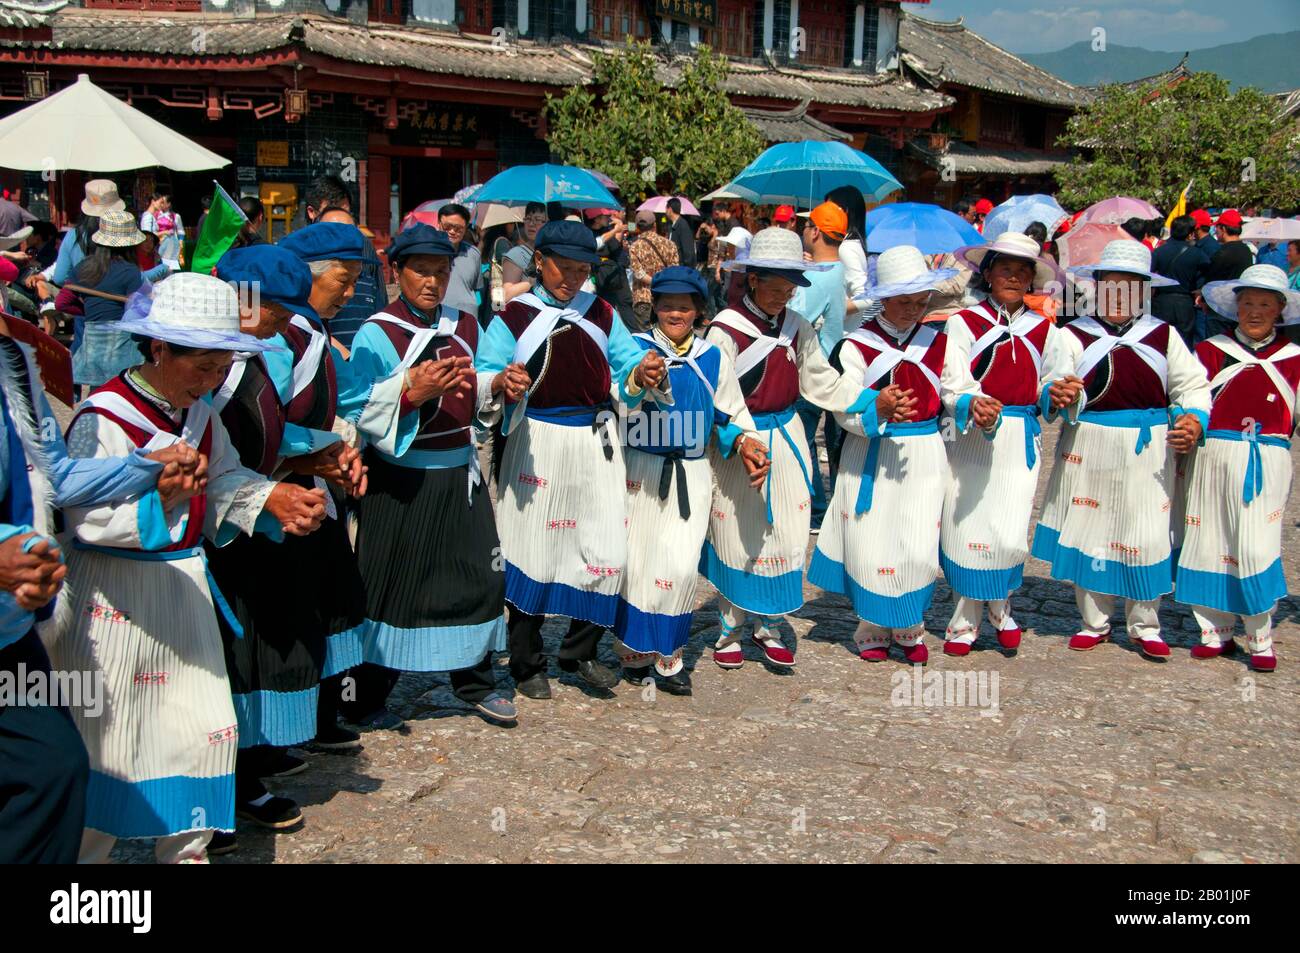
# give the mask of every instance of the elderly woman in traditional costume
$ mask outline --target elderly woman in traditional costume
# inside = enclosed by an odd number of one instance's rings
[[[45,618],[66,574],[62,548],[53,538],[55,507],[120,503],[156,490],[169,495],[188,481],[191,486],[202,459],[194,448],[185,445],[100,459],[70,458],[41,383],[33,350],[10,337],[8,325],[0,318],[0,680],[27,692],[33,676],[50,674],[50,662],[36,630],[38,616]],[[82,838],[88,766],[85,748],[67,709],[70,703],[92,704],[89,700],[45,695],[38,704],[0,703],[0,863],[74,863]]]
[[[946,632],[945,655],[967,655],[976,640],[985,606],[1002,650],[1016,652],[1023,632],[1010,613],[1009,597],[1021,584],[1040,465],[1040,404],[1056,411],[1079,401],[1083,383],[1072,375],[1073,361],[1060,331],[1048,319],[1025,305],[1025,295],[1056,280],[1058,272],[1034,239],[1008,231],[991,243],[959,249],[957,254],[976,269],[987,296],[983,301],[950,317],[946,325],[947,347],[941,379],[946,407],[953,416],[957,435],[946,443],[952,478],[946,489],[940,539],[940,566],[958,599]]]
[[[238,732],[215,612],[231,612],[208,572],[201,542],[206,537],[219,545],[254,531],[305,533],[315,530],[325,510],[321,492],[271,481],[241,466],[225,429],[205,397],[226,378],[235,351],[262,351],[269,345],[242,333],[236,293],[215,277],[183,272],[161,282],[147,301],[142,294],[130,301],[121,329],[138,336],[145,361],[93,392],[78,410],[69,431],[69,452],[81,457],[114,457],[184,441],[207,457],[206,479],[175,492],[156,490],[119,505],[69,507],[65,515],[75,546],[69,554],[69,582],[47,643],[56,668],[103,673],[105,710],[96,717],[73,713],[90,755],[91,771],[80,860],[105,862],[116,838],[156,838],[155,853],[162,862],[202,861],[212,831],[234,829],[234,769]]]
[[[1175,582],[1176,599],[1190,605],[1201,630],[1200,643],[1192,648],[1193,658],[1211,658],[1233,652],[1236,616],[1242,620],[1250,666],[1257,671],[1273,671],[1276,665],[1271,636],[1272,612],[1278,599],[1288,593],[1281,556],[1283,518],[1293,475],[1290,439],[1296,428],[1296,401],[1300,378],[1300,347],[1282,338],[1280,324],[1300,322],[1300,291],[1291,290],[1280,267],[1255,264],[1235,280],[1211,282],[1201,290],[1206,301],[1219,315],[1239,322],[1232,335],[1217,335],[1198,344],[1195,352],[1209,375],[1213,399],[1205,444],[1191,456],[1185,479],[1184,533]]]
[[[500,549],[490,496],[480,470],[474,428],[479,408],[486,408],[505,385],[504,372],[478,386],[473,365],[481,331],[475,314],[443,305],[456,249],[446,234],[425,224],[414,224],[396,236],[386,255],[397,272],[399,297],[363,324],[353,341],[351,363],[363,376],[380,379],[402,371],[415,379],[403,396],[403,415],[419,422],[404,429],[401,441],[381,440],[366,450],[370,486],[358,509],[357,559],[368,597],[362,650],[367,663],[358,674],[358,700],[362,707],[381,708],[401,671],[449,672],[454,694],[493,721],[509,723],[516,719],[515,705],[497,689],[492,653],[506,649],[505,578],[497,561]]]
[[[733,362],[747,408],[770,455],[770,472],[759,490],[742,456],[723,457],[723,445],[712,445],[710,451],[716,482],[710,525],[699,569],[720,592],[720,632],[712,659],[724,669],[743,665],[740,628],[748,613],[758,617],[752,636],[769,665],[786,669],[795,663],[794,655],[782,642],[779,626],[783,616],[803,606],[803,572],[811,522],[812,465],[804,432],[794,406],[800,397],[823,409],[854,414],[874,406],[877,395],[838,375],[824,356],[816,332],[803,317],[786,306],[797,288],[810,284],[803,271],[830,267],[804,262],[802,239],[790,230],[772,226],[754,235],[749,257],[728,262],[726,269],[743,272],[746,291],[738,308],[725,310],[716,315],[705,338]]]
[[[309,267],[313,280],[306,308],[296,309],[283,336],[288,350],[273,353],[267,363],[278,392],[286,395],[287,450],[303,453],[335,442],[340,434],[349,445],[359,445],[359,432],[372,440],[408,440],[419,421],[403,411],[402,396],[411,378],[400,372],[378,381],[363,374],[346,359],[330,336],[327,323],[352,299],[365,255],[365,238],[354,225],[326,221],[298,229],[281,239],[278,246],[294,254]],[[342,516],[342,494],[327,496],[327,519],[320,533],[302,546],[285,585],[303,594],[304,612],[316,614],[310,624],[323,626],[328,634],[321,686],[316,745],[327,748],[356,746],[358,735],[337,724],[338,710],[363,727],[396,728],[402,721],[384,708],[370,709],[344,685],[341,673],[362,663],[361,637],[365,626],[366,593]],[[366,478],[359,465],[351,472],[351,494],[364,495]],[[324,487],[323,478],[304,476],[295,478]]]
[[[1124,239],[1107,244],[1097,264],[1070,270],[1095,280],[1097,317],[1080,317],[1066,325],[1064,338],[1074,360],[1073,374],[1084,382],[1083,407],[1075,422],[1063,429],[1040,521],[1033,537],[1032,554],[1048,563],[1052,577],[1073,583],[1083,626],[1068,644],[1075,651],[1088,651],[1111,637],[1110,617],[1115,597],[1125,598],[1127,632],[1146,657],[1163,660],[1171,652],[1161,636],[1157,612],[1161,596],[1172,590],[1171,519],[1176,472],[1175,455],[1188,453],[1203,437],[1211,404],[1207,374],[1171,326],[1147,314],[1150,286],[1170,281],[1151,272],[1149,250],[1140,242]],[[1059,416],[1055,408],[1045,414],[1049,421]]]
[[[580,289],[599,260],[592,232],[579,222],[550,221],[537,234],[534,257],[540,279],[531,291],[514,298],[488,328],[475,360],[481,379],[502,383],[493,407],[504,404],[502,432],[507,440],[500,468],[498,522],[505,564],[511,671],[521,692],[531,698],[550,698],[541,633],[545,615],[563,615],[572,620],[559,652],[559,666],[604,690],[617,685],[617,675],[595,661],[599,636],[614,623],[627,560],[625,470],[622,447],[610,429],[611,387],[630,407],[665,380],[666,368],[661,352],[640,348],[607,303]]]
[[[729,357],[718,347],[695,336],[694,328],[703,319],[709,288],[696,270],[674,265],[657,273],[650,284],[655,324],[649,333],[633,335],[642,349],[660,352],[668,367],[672,404],[660,404],[660,390],[655,390],[623,421],[626,431],[629,553],[614,628],[625,677],[637,684],[656,674],[660,687],[673,694],[691,694],[691,684],[681,654],[690,637],[700,553],[708,529],[713,477],[706,449],[715,431],[721,456],[738,455],[756,486],[767,472],[766,447],[759,440]]]
[[[861,658],[872,663],[887,659],[891,644],[898,645],[907,663],[924,664],[928,659],[922,616],[930,604],[938,572],[938,536],[948,465],[937,421],[942,408],[940,379],[946,347],[945,335],[923,321],[933,289],[955,274],[951,269],[931,271],[918,248],[898,245],[882,253],[877,261],[875,283],[866,287],[862,297],[881,302],[881,313],[848,335],[833,352],[832,365],[843,372],[843,379],[872,398],[863,411],[838,413],[837,418],[847,432],[836,489],[809,568],[808,581],[826,590],[848,596],[860,621],[854,637]]]

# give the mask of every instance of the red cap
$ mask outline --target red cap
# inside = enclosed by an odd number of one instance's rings
[[[1234,228],[1240,228],[1242,225],[1242,219],[1240,213],[1235,209],[1230,208],[1222,211],[1217,219],[1215,224],[1228,226]]]
[[[0,282],[7,283],[11,282],[17,279],[19,275],[19,269],[9,258],[0,257]]]
[[[773,223],[782,223],[791,221],[795,216],[795,210],[793,206],[789,205],[779,205],[774,213],[772,219]]]
[[[981,197],[976,203],[974,209],[976,213],[986,215],[990,213],[994,207],[990,200]]]
[[[1209,228],[1214,224],[1211,216],[1205,209],[1196,209],[1190,214],[1197,228]]]

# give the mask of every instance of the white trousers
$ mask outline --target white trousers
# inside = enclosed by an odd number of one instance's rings
[[[187,831],[155,839],[155,857],[159,864],[175,864],[185,862],[207,862],[206,848],[214,832],[210,829]],[[116,841],[117,836],[85,827],[78,859],[78,864],[105,864],[109,862],[109,855]]]
[[[1093,636],[1107,635],[1111,632],[1110,617],[1114,607],[1115,596],[1091,591],[1075,586],[1076,601],[1082,620],[1081,634]],[[1162,642],[1158,617],[1159,598],[1152,600],[1125,600],[1126,627],[1130,637]]]
[[[1237,615],[1203,607],[1193,607],[1192,611],[1201,631],[1201,642],[1205,645],[1216,646],[1233,641]],[[1271,634],[1272,620],[1272,611],[1247,616],[1241,616],[1245,633],[1244,641],[1246,650],[1253,655],[1273,655]]]
[[[921,642],[924,632],[924,624],[918,624],[905,628],[888,628],[864,621],[860,621],[853,638],[859,650],[887,647],[891,642],[903,646],[913,646]]]
[[[981,619],[985,605],[987,605],[989,621],[997,631],[1018,628],[1009,611],[1009,599],[984,601],[958,596],[954,612],[946,629],[946,640],[968,644],[972,644],[976,640]]]
[[[623,667],[631,669],[645,668],[653,664],[659,674],[668,677],[674,675],[682,669],[683,665],[682,655],[684,647],[679,647],[671,656],[664,656],[657,652],[639,652],[628,646],[618,638],[614,636],[614,648]]]

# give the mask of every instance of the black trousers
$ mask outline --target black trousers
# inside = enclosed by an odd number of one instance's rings
[[[1152,303],[1152,315],[1174,326],[1190,350],[1195,346],[1197,331],[1197,311],[1191,293],[1179,289],[1159,292],[1154,295]]]
[[[386,706],[388,699],[402,672],[370,663],[364,663],[343,674],[354,679],[354,691],[344,698],[341,686],[334,685],[343,675],[330,679],[322,687],[322,696],[328,689],[341,699],[337,710],[349,721],[355,722],[377,712]],[[458,699],[470,704],[479,704],[497,689],[492,655],[489,651],[478,664],[470,668],[451,671],[449,675],[453,692]]]
[[[54,706],[0,705],[0,864],[58,863],[67,865],[77,861],[85,819],[85,801],[89,764],[86,748],[67,709]],[[0,672],[21,692],[24,686],[18,681],[20,663],[29,677],[32,672],[50,673],[50,662],[34,629],[17,642],[0,651]]]
[[[510,607],[508,623],[508,646],[510,654],[510,671],[517,683],[546,670],[541,631],[546,616],[527,614]],[[598,643],[606,627],[574,618],[561,644],[559,659],[579,661],[595,659]]]

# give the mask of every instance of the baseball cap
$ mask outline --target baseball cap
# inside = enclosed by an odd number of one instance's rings
[[[978,214],[986,215],[992,211],[994,207],[991,201],[986,198],[981,198],[976,203],[973,210]]]
[[[838,241],[843,241],[847,233],[848,227],[848,221],[846,212],[832,201],[825,201],[812,210],[807,217],[821,232]]]
[[[779,205],[772,216],[773,223],[782,223],[791,221],[795,216],[795,210],[793,206],[789,205]]]
[[[1242,227],[1242,218],[1238,210],[1233,208],[1229,208],[1222,211],[1218,217],[1215,224],[1236,228]]]
[[[1214,224],[1211,215],[1204,209],[1197,209],[1190,213],[1196,227],[1209,228]]]

